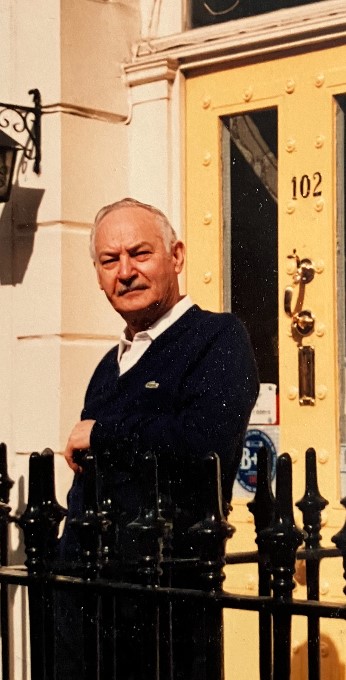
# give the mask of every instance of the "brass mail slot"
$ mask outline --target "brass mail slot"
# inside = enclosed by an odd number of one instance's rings
[[[302,405],[315,405],[315,351],[313,346],[302,346],[298,348],[299,368],[299,403]]]

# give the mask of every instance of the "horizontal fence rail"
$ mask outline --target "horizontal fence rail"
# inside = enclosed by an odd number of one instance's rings
[[[318,490],[315,450],[306,451],[306,487],[304,495],[296,504],[302,514],[302,530],[294,524],[292,498],[292,465],[288,453],[278,457],[275,498],[272,491],[267,450],[263,447],[258,457],[256,495],[247,505],[254,516],[257,551],[226,554],[226,546],[234,531],[223,514],[218,456],[213,453],[193,463],[192,477],[196,480],[188,513],[181,499],[177,502],[165,475],[163,494],[161,487],[161,470],[152,452],[143,457],[141,473],[141,505],[139,515],[124,524],[112,492],[111,452],[106,452],[102,461],[90,451],[78,460],[83,469],[84,506],[70,522],[79,550],[77,559],[62,562],[58,559],[59,527],[67,512],[56,500],[54,477],[54,453],[49,449],[30,455],[28,503],[21,517],[13,517],[8,502],[12,483],[7,474],[6,445],[0,444],[0,507],[2,680],[13,680],[14,672],[10,662],[8,585],[23,586],[28,592],[30,624],[31,680],[174,680],[224,680],[223,655],[224,644],[223,613],[226,609],[258,612],[259,648],[259,676],[261,680],[289,680],[291,671],[291,625],[293,615],[306,617],[308,624],[308,668],[305,676],[312,680],[320,680],[320,618],[346,619],[346,600],[337,603],[319,601],[319,572],[322,559],[343,558],[344,580],[346,576],[346,523],[332,539],[336,547],[321,548],[321,513],[327,503]],[[224,590],[224,566],[252,562],[258,565],[258,595],[237,595]],[[26,554],[25,565],[8,567],[8,531],[10,522],[15,522],[23,532]],[[303,558],[306,562],[307,600],[293,598],[295,563]],[[73,651],[66,652],[66,640],[71,643]],[[66,670],[73,660],[76,669]],[[340,502],[346,509],[346,498]]]

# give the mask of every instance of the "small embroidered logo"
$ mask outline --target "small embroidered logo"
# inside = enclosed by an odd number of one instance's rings
[[[155,389],[159,387],[159,383],[153,380],[151,381],[150,381],[145,384],[145,388],[151,389]]]

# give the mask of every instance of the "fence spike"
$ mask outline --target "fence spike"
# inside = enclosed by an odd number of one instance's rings
[[[272,490],[271,477],[271,455],[269,451],[266,447],[261,447],[258,452],[257,459],[257,484],[254,499],[247,504],[249,510],[254,516],[256,536],[257,534],[256,542],[258,545],[258,594],[263,595],[270,596],[271,592],[271,583],[270,562],[269,557],[263,550],[265,546],[258,538],[260,531],[268,527],[273,520],[275,500]],[[270,614],[267,612],[259,612],[259,652],[260,656],[259,663],[261,680],[269,680],[271,676],[272,646],[272,623]]]
[[[306,533],[305,543],[307,548],[311,549],[320,547],[320,542],[321,536],[320,532],[321,528],[321,512],[326,506],[328,502],[320,493],[318,488],[316,462],[316,452],[314,448],[308,448],[306,452],[306,486],[304,496],[295,504],[302,512],[303,516],[304,530]]]
[[[61,521],[67,513],[67,510],[59,504],[56,498],[55,484],[54,453],[50,448],[45,448],[41,455],[42,487],[42,492],[41,496],[42,500],[42,504],[46,512],[57,521]]]
[[[165,520],[159,511],[158,494],[157,463],[155,455],[149,452],[143,456],[141,473],[143,488],[146,496],[137,518],[126,526],[125,534],[124,559],[129,558],[129,565],[131,569],[136,565],[136,570],[142,585],[157,585],[162,571],[161,567],[162,551],[162,540],[165,528]]]
[[[275,499],[272,491],[271,480],[271,457],[270,453],[266,447],[261,447],[258,452],[257,459],[257,481],[256,492],[253,500],[247,503],[249,511],[254,515],[256,534],[265,528],[269,526],[273,518]]]
[[[120,561],[118,540],[119,536],[118,517],[118,511],[114,501],[114,492],[113,475],[114,467],[113,463],[114,457],[109,450],[104,450],[99,468],[100,480],[100,494],[101,492],[100,503],[101,533],[101,559],[102,575],[107,576],[114,577],[118,575]]]
[[[303,541],[303,532],[296,527],[294,522],[292,496],[292,465],[290,456],[285,453],[278,457],[277,466],[276,497],[274,517],[270,527],[261,531],[258,537],[258,542],[263,552],[269,555],[273,580],[272,584],[274,599],[282,602],[286,602],[292,599],[292,591],[295,587],[293,579],[295,568],[295,560],[297,548]],[[288,680],[290,676],[290,661],[291,615],[285,612],[275,612],[273,618],[274,658],[273,680]]]
[[[167,584],[170,583],[171,573],[171,565],[170,560],[172,556],[173,548],[172,540],[173,538],[173,533],[174,511],[171,493],[171,482],[167,468],[162,468],[160,470],[159,507],[160,514],[164,517],[165,523],[162,546],[163,568],[167,574]]]
[[[96,463],[96,458],[92,451],[88,449],[85,454],[82,460],[78,461],[83,469],[84,487],[84,495],[83,512],[81,516],[73,518],[70,522],[71,527],[75,530],[82,548],[83,576],[86,580],[91,580],[97,577],[99,569],[101,519],[98,506]]]
[[[331,539],[335,544],[340,551],[342,555],[343,559],[343,570],[344,568],[343,576],[346,581],[346,520],[345,523],[341,530],[334,535]],[[340,502],[346,509],[346,496]],[[343,589],[344,594],[346,595],[346,585]]]
[[[10,490],[15,482],[8,476],[7,453],[7,448],[5,443],[0,443],[0,502],[8,504],[9,500]]]
[[[224,579],[225,552],[226,542],[233,534],[235,530],[225,519],[222,502],[221,485],[220,460],[216,453],[211,452],[198,462],[201,471],[198,475],[198,507],[205,513],[202,520],[194,524],[189,530],[194,554],[198,557],[196,573],[193,586],[213,593],[221,590]],[[189,649],[184,649],[188,663],[184,676],[189,677],[194,663],[193,658],[203,659],[203,669],[198,670],[205,677],[224,678],[223,659],[223,620],[221,608],[215,607],[208,607],[202,602],[195,605],[193,614],[186,610],[186,603],[182,603],[180,614],[176,622],[181,629],[186,641],[189,641]],[[181,655],[185,644],[181,643]]]
[[[18,520],[18,524],[22,528],[24,535],[25,550],[27,557],[25,563],[30,573],[38,573],[43,571],[45,567],[48,523],[47,516],[42,512],[41,501],[42,478],[41,471],[41,457],[38,452],[34,452],[30,455],[29,464],[29,481],[28,502],[25,510]]]
[[[58,503],[56,498],[55,487],[54,454],[50,448],[45,448],[41,455],[41,507],[47,518],[48,522],[47,551],[47,556],[48,566],[52,567],[56,551],[59,528],[60,523],[67,513],[67,510]]]
[[[261,531],[258,537],[258,542],[261,546],[261,550],[269,555],[273,577],[273,591],[276,598],[282,600],[289,599],[294,588],[293,576],[295,569],[295,555],[298,547],[303,541],[303,532],[296,527],[294,522],[292,498],[292,465],[290,455],[285,453],[278,457],[277,468],[276,496],[274,517],[270,527]]]
[[[225,551],[226,541],[234,535],[235,528],[227,522],[224,516],[222,506],[220,461],[216,453],[210,452],[201,461],[201,472],[200,476],[201,482],[199,492],[201,500],[200,505],[205,511],[204,519],[194,524],[189,530],[194,543],[195,551],[199,558],[200,577],[203,588],[212,591],[220,589],[225,578],[223,568],[225,564]]]
[[[320,547],[321,532],[321,512],[328,503],[326,499],[322,497],[319,491],[317,477],[316,456],[316,452],[314,448],[308,448],[305,455],[306,479],[306,484],[304,496],[295,504],[303,513],[303,525],[305,533],[305,544],[307,549],[311,551]],[[318,618],[311,617],[308,620],[308,660],[309,678],[320,679],[320,657],[319,653],[320,639],[320,622]],[[319,601],[319,583],[320,561],[313,553],[307,557],[306,564],[306,577],[307,593],[308,599]]]
[[[5,443],[0,443],[0,566],[4,566],[8,564],[8,527],[10,519],[9,515],[12,510],[8,504],[9,500],[10,490],[14,484],[13,480],[9,478],[7,468],[7,448]]]

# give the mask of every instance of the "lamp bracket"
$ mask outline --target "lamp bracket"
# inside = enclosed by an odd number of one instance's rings
[[[36,174],[40,174],[41,150],[41,117],[42,113],[41,100],[41,96],[38,89],[31,89],[28,94],[32,95],[34,105],[30,107],[0,102],[0,128],[6,129],[12,127],[15,132],[20,134],[26,132],[28,136],[25,146],[22,146],[24,157],[29,160],[33,160],[33,169]],[[15,120],[8,116],[9,111],[13,111],[18,115]]]

